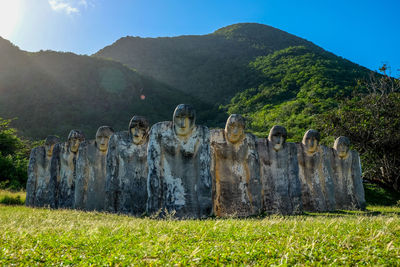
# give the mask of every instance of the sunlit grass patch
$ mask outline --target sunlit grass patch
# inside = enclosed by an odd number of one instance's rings
[[[112,265],[118,264],[125,265],[149,264],[164,265],[185,264],[204,265],[225,264],[265,265],[276,264],[347,264],[399,265],[400,260],[400,207],[385,208],[370,206],[367,211],[358,213],[336,213],[289,216],[269,216],[262,219],[219,219],[197,220],[157,220],[94,212],[85,212],[70,210],[56,210],[20,207],[16,206],[0,206],[0,265],[21,264],[31,265],[36,264],[47,265],[51,264]]]

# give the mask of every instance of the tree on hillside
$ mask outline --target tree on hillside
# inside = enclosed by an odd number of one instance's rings
[[[371,76],[370,81],[364,83],[369,92],[368,94],[359,94],[350,99],[343,101],[338,108],[319,117],[320,128],[325,135],[338,137],[337,136],[344,135],[350,138],[354,148],[360,152],[362,161],[364,178],[371,180],[400,191],[400,81],[389,76],[386,72],[385,64],[380,70],[383,72],[383,76]]]

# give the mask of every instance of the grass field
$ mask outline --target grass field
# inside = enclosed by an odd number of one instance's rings
[[[231,264],[258,265],[281,264],[287,265],[302,264],[308,265],[323,264],[344,264],[400,265],[400,206],[369,206],[366,212],[341,212],[321,214],[307,214],[299,216],[273,216],[257,219],[219,219],[179,221],[171,220],[156,220],[101,213],[29,208],[18,206],[0,205],[0,265],[22,264],[27,265],[76,265],[181,265],[218,265]]]

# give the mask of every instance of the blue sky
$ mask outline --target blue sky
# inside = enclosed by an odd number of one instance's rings
[[[127,35],[147,37],[172,36],[192,34],[206,34],[228,25],[241,22],[256,22],[269,25],[306,39],[338,55],[374,70],[378,69],[384,62],[392,66],[392,75],[400,77],[400,38],[400,0],[349,0],[345,1],[339,0],[292,0],[213,0],[69,0],[0,0],[0,35],[27,51],[47,50],[68,51],[80,54],[91,54]]]

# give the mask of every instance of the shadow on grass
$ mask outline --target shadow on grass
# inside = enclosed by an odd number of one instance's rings
[[[1,198],[0,199],[0,204],[9,205],[24,205],[25,203],[25,201],[19,196],[10,196],[6,195]]]
[[[340,210],[329,212],[304,212],[304,216],[326,216],[339,217],[356,215],[359,216],[369,216],[392,215],[400,215],[400,193],[395,191],[392,189],[384,188],[376,184],[368,183],[364,183],[365,197],[367,204],[367,209],[363,211],[359,210]]]
[[[301,216],[318,217],[318,216],[331,217],[366,216],[396,215],[400,216],[400,193],[397,192],[391,189],[383,188],[378,185],[369,183],[364,184],[366,203],[367,201],[367,209],[363,211],[359,210],[340,210],[328,212],[303,212],[299,214],[293,215],[261,214],[261,215],[245,217],[251,219],[262,219],[275,216],[294,217]],[[24,205],[25,201],[16,193],[9,191],[2,190],[0,193],[0,204],[7,205]],[[213,215],[206,219],[241,219],[233,215],[226,218],[218,218]],[[156,219],[179,220],[183,220],[178,218],[174,218],[173,214],[169,214],[170,216]],[[147,216],[144,214],[139,217],[155,219],[153,216]]]
[[[367,203],[367,205],[388,206],[394,206],[400,204],[400,193],[395,191],[392,189],[380,187],[379,185],[370,183],[364,183],[365,196]]]

